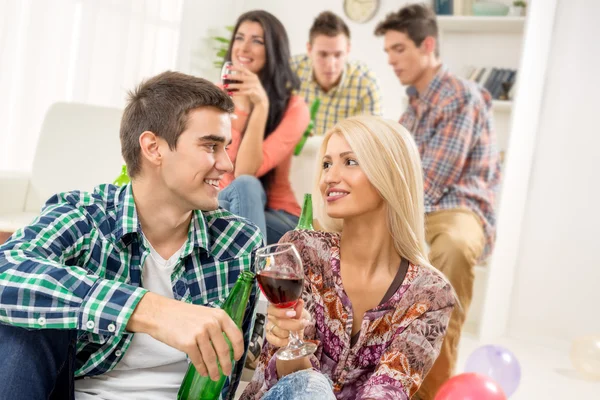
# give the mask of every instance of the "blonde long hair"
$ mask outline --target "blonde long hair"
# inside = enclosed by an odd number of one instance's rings
[[[414,264],[433,269],[427,257],[424,220],[424,193],[421,161],[417,147],[409,132],[401,125],[394,121],[372,116],[356,116],[339,122],[325,134],[317,159],[318,169],[313,196],[316,216],[320,224],[328,231],[341,232],[343,224],[341,219],[330,218],[325,211],[325,201],[320,192],[319,185],[322,174],[322,159],[325,154],[328,142],[332,135],[339,134],[344,137],[356,155],[360,167],[385,202],[388,214],[387,223],[395,248],[399,255]]]

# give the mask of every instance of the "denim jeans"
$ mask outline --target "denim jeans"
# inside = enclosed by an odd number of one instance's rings
[[[282,210],[277,210],[267,209],[265,212],[267,231],[267,243],[270,244],[278,243],[282,236],[289,231],[294,230],[298,222],[299,218]]]
[[[74,380],[77,331],[52,329],[32,330],[0,324],[0,400],[27,400],[36,399],[67,400],[74,399]]]
[[[278,400],[282,399],[289,400],[311,400],[315,399],[324,400],[336,400],[335,395],[333,393],[331,381],[324,375],[314,370],[306,369],[285,376],[278,381],[262,398],[262,400]]]
[[[298,217],[281,210],[265,209],[267,201],[267,197],[264,189],[259,179],[249,175],[241,175],[219,193],[219,202],[220,206],[234,214],[245,218],[257,225],[267,240],[268,244],[277,243],[282,236],[287,232],[294,229],[298,222]]]

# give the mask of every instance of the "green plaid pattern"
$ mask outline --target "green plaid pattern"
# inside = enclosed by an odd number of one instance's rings
[[[382,116],[382,97],[380,87],[375,74],[362,61],[347,61],[342,77],[338,86],[325,93],[314,79],[311,59],[306,55],[298,55],[291,58],[291,67],[301,81],[301,85],[298,94],[304,98],[307,104],[312,104],[317,97],[321,102],[316,118],[313,134],[318,135],[323,135],[339,121],[352,116],[367,114]]]
[[[130,345],[133,335],[125,330],[128,321],[136,306],[147,290],[141,287],[142,266],[149,253],[149,245],[142,234],[130,185],[119,188],[113,185],[100,185],[92,194],[76,191],[57,194],[46,203],[40,216],[28,226],[16,232],[0,249],[0,323],[31,329],[78,329],[77,358],[75,376],[98,375],[113,369],[122,358]],[[253,257],[255,250],[263,244],[262,235],[255,225],[222,209],[208,212],[195,211],[189,228],[187,241],[172,275],[173,293],[176,300],[201,305],[217,307],[224,301],[241,271],[247,270],[254,271]],[[246,349],[250,339],[257,296],[256,286],[252,292],[243,327]],[[233,397],[244,363],[239,361],[231,378]],[[228,393],[229,380],[222,393]]]

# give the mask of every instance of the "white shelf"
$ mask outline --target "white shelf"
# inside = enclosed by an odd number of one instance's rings
[[[467,33],[471,32],[488,33],[513,33],[518,34],[523,32],[525,23],[525,17],[493,16],[437,16],[438,24],[442,32],[446,32]]]
[[[498,100],[493,100],[492,105],[493,103],[493,110],[497,112],[510,112],[512,109],[512,101]]]

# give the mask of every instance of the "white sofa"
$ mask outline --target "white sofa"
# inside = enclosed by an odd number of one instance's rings
[[[316,136],[312,137],[309,137],[304,146],[299,156],[293,156],[290,174],[290,180],[298,203],[302,206],[304,194],[313,192],[313,188],[315,181],[315,176],[318,171],[317,157],[323,138],[322,136]]]
[[[111,108],[73,103],[55,103],[49,109],[43,122],[30,174],[4,173],[0,175],[0,231],[12,232],[28,223],[36,216],[47,199],[57,192],[72,190],[90,190],[98,184],[112,182],[119,174],[123,163],[120,150],[119,129],[122,110]]]

